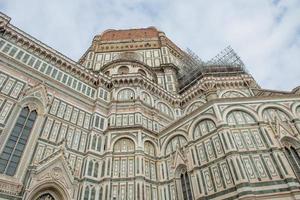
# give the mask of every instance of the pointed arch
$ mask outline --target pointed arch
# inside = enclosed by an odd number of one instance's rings
[[[145,154],[152,156],[155,156],[156,154],[156,150],[155,146],[153,142],[149,140],[146,140],[144,143],[144,150]]]
[[[219,125],[218,122],[217,118],[213,115],[209,114],[202,114],[204,115],[200,115],[195,119],[193,121],[189,127],[188,130],[188,136],[189,140],[193,140],[194,136],[194,130],[195,130],[197,125],[203,120],[209,120],[213,122],[216,128]]]
[[[243,92],[239,90],[225,90],[221,92],[220,91],[219,97],[222,98],[230,98],[243,97],[247,97],[248,95]]]
[[[119,139],[114,143],[113,147],[113,151],[116,152],[133,152],[135,149],[135,145],[134,141],[128,138],[124,137]]]
[[[131,100],[135,99],[135,94],[134,90],[133,90],[129,88],[124,88],[120,90],[119,90],[117,94],[117,100]]]
[[[268,108],[278,109],[279,110],[286,114],[289,118],[289,119],[293,119],[293,114],[285,107],[281,105],[273,103],[269,103],[267,104],[266,104],[259,106],[258,111],[258,115],[260,120],[262,121],[264,120],[263,115],[264,110]]]
[[[157,109],[161,112],[173,119],[174,119],[174,115],[173,111],[172,111],[170,106],[163,102],[158,102],[156,106]]]
[[[168,155],[174,153],[178,147],[179,148],[180,148],[184,146],[188,143],[188,141],[186,137],[182,135],[177,133],[177,134],[172,136],[172,137],[168,139],[164,147],[164,155]]]
[[[297,178],[300,180],[300,156],[299,152],[300,148],[300,142],[296,140],[296,139],[289,136],[283,136],[285,137],[281,138],[281,143],[283,144],[284,148],[284,152]]]
[[[44,194],[49,193],[58,198],[58,199],[71,200],[71,199],[70,195],[67,190],[61,183],[52,181],[45,181],[45,182],[41,184],[37,184],[34,188],[32,188],[25,199],[26,200],[37,200],[40,196]]]
[[[147,93],[148,92],[142,91],[141,96],[141,100],[148,105],[151,106],[153,105],[153,99],[150,97],[152,96]]]
[[[247,113],[253,118],[255,122],[258,122],[259,120],[259,118],[256,112],[252,110],[251,109],[244,106],[229,106],[231,107],[227,107],[223,112],[222,115],[222,119],[225,124],[227,121],[227,117],[229,113],[236,110],[241,111]]]
[[[191,104],[187,106],[187,108],[185,110],[185,114],[187,114],[195,110],[204,104],[205,104],[205,101],[203,100],[198,100],[191,103]]]
[[[234,110],[230,112],[229,112],[227,116],[226,120],[229,125],[240,125],[251,124],[255,123],[255,120],[252,115],[251,115],[247,112],[238,110]]]
[[[300,118],[300,102],[294,102],[296,103],[292,104],[291,109],[291,111],[294,116],[294,118]]]

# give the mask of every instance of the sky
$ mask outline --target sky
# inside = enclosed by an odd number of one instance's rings
[[[90,45],[94,36],[108,29],[118,29],[139,28],[153,26],[166,33],[169,38],[182,49],[189,48],[194,52],[204,61],[208,61],[229,45],[236,51],[245,64],[248,71],[256,80],[260,86],[267,89],[284,90],[291,90],[300,85],[300,0],[164,0],[88,0],[53,0],[49,1],[43,0],[0,0],[0,11],[9,16],[12,24],[51,47],[59,51],[72,59],[77,61]]]

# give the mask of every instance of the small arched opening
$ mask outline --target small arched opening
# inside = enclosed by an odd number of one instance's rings
[[[126,66],[120,66],[118,69],[118,74],[128,74],[129,72],[129,68]]]

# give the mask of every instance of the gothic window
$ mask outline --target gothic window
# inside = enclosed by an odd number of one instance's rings
[[[181,174],[180,177],[181,182],[182,192],[184,199],[185,200],[191,200],[193,199],[192,194],[190,182],[188,172],[187,174],[187,170],[186,172]]]
[[[215,124],[212,120],[206,119],[207,120],[203,120],[199,122],[196,126],[194,130],[194,137],[195,139],[207,134],[208,133],[209,133],[215,130],[216,128]]]
[[[94,162],[93,164],[93,161],[90,160],[88,164],[88,174],[87,172],[88,176],[92,176],[93,166]]]
[[[180,148],[184,146],[187,142],[186,138],[180,135],[178,135],[174,137],[168,142],[166,149],[166,155],[168,155],[176,151],[177,148]]]
[[[94,166],[94,172],[93,176],[95,177],[99,177],[98,176],[99,165],[97,161]]]
[[[97,137],[95,134],[92,138],[92,149],[95,150],[96,148]]]
[[[102,165],[101,169],[102,167],[101,172],[101,177],[103,177],[105,173],[105,159],[102,163]]]
[[[98,177],[99,165],[99,163],[94,160],[90,160],[87,165],[88,170],[87,173],[88,176],[92,176],[96,178]]]
[[[246,96],[241,93],[236,91],[228,91],[226,92],[222,95],[222,98],[231,98],[240,97],[244,97]]]
[[[160,101],[157,105],[157,109],[168,116],[173,119],[174,118],[173,113],[169,107],[170,106],[168,106],[165,104],[161,102]]]
[[[120,138],[114,145],[113,151],[112,166],[110,169],[111,173],[114,183],[119,184],[113,186],[113,196],[117,199],[131,199],[129,195],[133,195],[124,191],[129,191],[130,187],[130,185],[123,185],[124,181],[119,178],[123,178],[132,177],[134,176],[135,168],[135,154],[134,156],[135,150],[135,146],[134,142],[130,139],[126,138]],[[118,196],[118,192],[119,194],[119,198],[117,198]]]
[[[152,155],[150,156],[155,156],[155,148],[153,144],[151,142],[147,141],[146,141],[144,145],[144,150],[145,154]]]
[[[99,151],[100,153],[101,149],[101,136],[98,136],[97,143],[97,151]]]
[[[101,147],[101,136],[99,136],[93,135],[92,138],[92,142],[91,149],[94,150],[99,151],[100,153]]]
[[[129,72],[129,68],[126,66],[122,66],[118,68],[118,74],[128,74]]]
[[[84,200],[89,200],[90,189],[88,185],[87,187],[86,185],[84,195]]]
[[[134,151],[135,147],[134,148],[134,143],[131,139],[123,138],[121,139],[120,139],[115,143],[114,148],[114,152],[130,152]]]
[[[96,191],[95,188],[92,188],[91,192],[91,196],[90,200],[95,200]]]
[[[285,152],[290,163],[295,173],[299,180],[300,178],[300,158],[299,154],[293,146],[289,147],[285,147]]]
[[[97,199],[102,200],[103,192],[102,186],[101,188],[100,186],[99,194],[99,198]]]
[[[124,89],[118,92],[118,96],[117,99],[120,100],[131,100],[135,99],[135,95],[133,90],[129,89]]]
[[[278,109],[274,108],[268,108],[263,111],[263,119],[269,122],[274,122],[275,120],[276,119],[282,121],[288,121],[289,119],[288,115],[282,111]]]
[[[147,104],[151,106],[152,104],[151,98],[150,95],[144,92],[142,94],[142,101]]]
[[[30,111],[28,107],[24,107],[21,111],[19,116],[8,139],[0,156],[0,173],[3,173],[10,176],[16,175],[15,174],[18,166],[21,159],[21,157],[26,145],[32,129],[35,121],[37,117],[37,112],[35,111]]]
[[[202,103],[204,102],[197,101],[199,102],[194,102],[193,104],[189,106],[186,113],[189,113],[195,110],[204,104]]]
[[[247,113],[243,111],[233,111],[229,113],[227,117],[227,121],[229,125],[239,125],[250,124],[255,123],[255,121],[253,117]]]

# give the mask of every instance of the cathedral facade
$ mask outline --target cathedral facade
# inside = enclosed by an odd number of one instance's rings
[[[163,200],[226,199],[300,199],[300,87],[290,91],[269,90],[261,88],[247,71],[243,63],[233,50],[229,47],[212,59],[204,62],[190,51],[183,51],[162,32],[154,27],[124,30],[108,30],[94,37],[91,45],[77,63],[12,25],[8,16],[0,13],[0,200]]]

